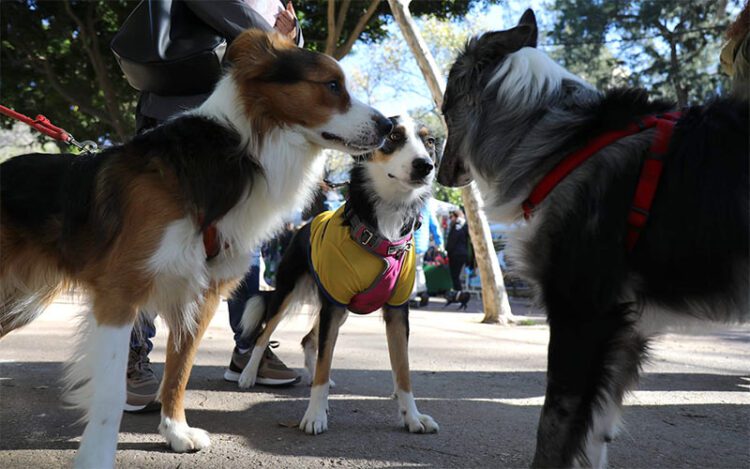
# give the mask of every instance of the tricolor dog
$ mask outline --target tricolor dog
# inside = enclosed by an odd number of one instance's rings
[[[357,154],[379,147],[392,128],[391,121],[349,95],[342,70],[333,58],[295,47],[279,35],[252,30],[239,35],[227,52],[232,67],[203,105],[129,141],[92,156],[31,154],[16,157],[0,165],[0,336],[33,321],[62,290],[76,284],[90,293],[91,311],[84,320],[67,378],[71,401],[84,410],[87,423],[76,459],[76,467],[113,467],[125,391],[129,335],[139,309],[160,315],[171,329],[161,390],[162,414],[159,430],[174,451],[200,450],[210,444],[207,432],[188,426],[182,402],[197,346],[223,295],[229,294],[247,269],[250,252],[279,228],[284,218],[307,202],[324,169],[323,147]]]
[[[677,112],[671,102],[650,99],[643,89],[621,89],[601,92],[557,64],[536,47],[537,27],[533,11],[527,10],[516,27],[472,38],[451,68],[443,104],[449,134],[438,177],[440,183],[456,187],[476,179],[490,216],[507,222],[528,221],[511,247],[511,258],[536,289],[547,312],[550,330],[546,396],[538,429],[534,467],[606,466],[608,442],[614,437],[624,393],[635,385],[648,350],[649,338],[669,325],[746,322],[750,317],[748,298],[749,208],[748,172],[749,138],[748,101],[720,99]]]
[[[239,379],[240,388],[253,385],[261,357],[275,328],[288,310],[306,302],[313,303],[319,312],[313,329],[302,341],[306,365],[312,384],[310,402],[298,428],[310,434],[318,434],[328,430],[328,397],[332,356],[339,329],[347,317],[347,310],[364,315],[382,308],[401,421],[412,433],[429,433],[438,431],[438,425],[431,417],[418,411],[411,389],[408,356],[408,302],[415,278],[415,254],[412,248],[412,233],[419,220],[419,213],[430,194],[437,154],[435,141],[426,127],[419,126],[406,116],[392,117],[394,126],[383,147],[364,156],[364,161],[352,168],[349,197],[344,206],[335,211],[324,212],[298,231],[278,267],[276,291],[253,298],[248,302],[242,321],[244,331],[251,331],[265,321],[265,328],[255,344],[251,358]]]

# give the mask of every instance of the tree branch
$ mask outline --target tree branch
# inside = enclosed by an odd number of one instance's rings
[[[335,51],[337,39],[336,33],[335,12],[335,0],[328,0],[327,11],[327,33],[325,50],[324,52],[329,55],[333,55]]]
[[[37,56],[36,61],[31,61],[32,66],[39,71],[43,72],[46,76],[50,85],[61,97],[87,114],[115,128],[114,123],[107,114],[103,113],[100,109],[87,105],[83,99],[75,95],[71,91],[67,89],[57,80],[56,75],[46,60]],[[41,67],[37,64],[41,63]]]
[[[344,0],[339,8],[338,17],[336,22],[335,31],[335,36],[337,39],[340,37],[343,30],[343,25],[350,6],[350,0]]]
[[[373,16],[379,5],[379,0],[372,0],[365,14],[361,16],[344,45],[336,50],[336,52],[334,56],[337,60],[342,58],[347,55],[360,35],[364,30],[367,24]]]

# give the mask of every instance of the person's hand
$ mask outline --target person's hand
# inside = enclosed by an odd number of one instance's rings
[[[296,14],[291,2],[290,0],[286,5],[286,8],[277,15],[275,24],[274,25],[274,29],[275,29],[292,40],[296,40],[297,33],[296,20]]]

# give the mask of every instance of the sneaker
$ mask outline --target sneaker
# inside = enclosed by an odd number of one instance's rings
[[[271,386],[281,386],[294,384],[300,381],[300,377],[297,372],[289,368],[270,350],[279,346],[278,342],[272,340],[269,344],[260,363],[256,380],[256,384]],[[242,354],[235,346],[229,366],[225,371],[224,376],[225,381],[235,382],[239,381],[240,376],[250,358],[252,353],[252,349]]]
[[[139,350],[130,349],[127,373],[127,398],[124,408],[124,412],[137,413],[155,412],[161,409],[161,405],[157,398],[160,382],[156,377],[151,367],[146,348],[145,347]]]

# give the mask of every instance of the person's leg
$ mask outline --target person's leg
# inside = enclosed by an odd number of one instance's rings
[[[234,334],[235,345],[240,352],[245,352],[253,347],[261,329],[262,324],[259,324],[257,328],[248,335],[244,337],[242,335],[241,321],[247,300],[259,293],[259,266],[253,265],[246,274],[239,286],[232,296],[227,300],[230,326]]]
[[[237,382],[250,359],[255,344],[263,329],[263,321],[259,322],[256,328],[248,336],[243,336],[241,321],[248,300],[259,294],[260,276],[260,267],[254,264],[246,274],[239,287],[227,301],[228,305],[230,325],[234,333],[235,347],[233,351],[229,366],[224,372],[224,379],[233,382]],[[287,385],[299,381],[299,376],[295,371],[290,369],[271,351],[271,347],[277,347],[279,342],[271,342],[263,355],[258,371],[256,380],[257,384],[274,385]]]
[[[466,258],[453,257],[449,257],[449,265],[453,287],[454,290],[458,291],[462,289],[462,283],[461,285],[460,275],[464,266],[466,262]]]
[[[159,381],[154,373],[148,356],[153,347],[152,340],[156,333],[154,322],[150,315],[141,313],[135,323],[131,331],[127,371],[127,398],[124,410],[128,412],[138,413],[158,411],[161,406],[157,400]]]

